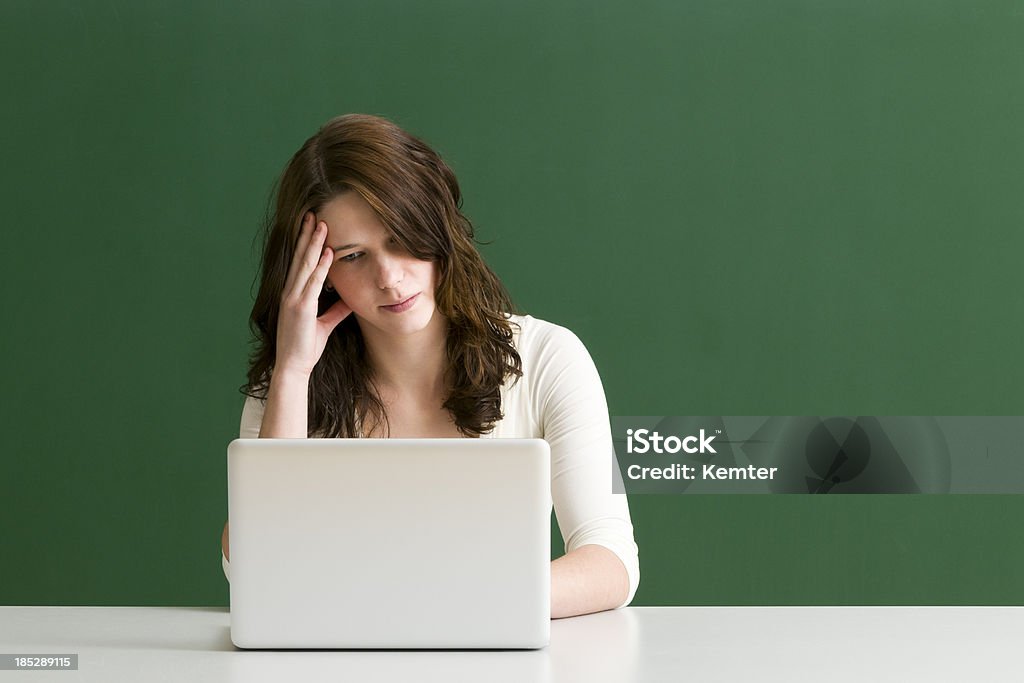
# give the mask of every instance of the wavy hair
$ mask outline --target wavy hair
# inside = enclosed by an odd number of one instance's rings
[[[331,119],[297,151],[282,172],[264,228],[259,288],[249,320],[254,339],[246,383],[239,389],[248,396],[265,400],[276,359],[279,306],[305,212],[315,212],[342,192],[355,191],[373,208],[389,232],[413,257],[438,263],[436,310],[449,320],[446,346],[448,391],[444,405],[462,435],[477,436],[489,432],[503,416],[499,389],[509,377],[522,377],[521,359],[514,346],[509,314],[515,311],[509,295],[494,272],[484,262],[475,245],[473,224],[461,213],[461,193],[454,173],[433,149],[392,122],[374,115],[350,114]],[[382,426],[387,434],[387,415],[367,363],[364,341],[356,317],[350,315],[334,329],[310,377],[308,401],[308,436],[354,437]],[[320,296],[318,316],[339,299],[335,291],[325,291]]]

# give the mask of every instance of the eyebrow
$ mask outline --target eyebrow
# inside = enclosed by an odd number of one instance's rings
[[[335,252],[347,249],[354,247],[359,246],[359,245],[355,243],[343,245],[333,247],[329,247]]]

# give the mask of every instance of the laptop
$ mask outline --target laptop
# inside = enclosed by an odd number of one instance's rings
[[[550,450],[542,439],[456,439],[237,439],[228,445],[228,492],[231,574],[230,587],[231,639],[237,647],[251,649],[435,649],[535,649],[548,645],[550,629]]]

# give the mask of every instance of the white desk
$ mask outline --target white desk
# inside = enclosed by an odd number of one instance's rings
[[[65,607],[0,607],[0,653],[79,654],[78,671],[0,671],[0,681],[118,682],[295,681],[508,681],[518,683],[565,681],[583,683],[643,681],[917,681],[1021,680],[1020,654],[1024,637],[1024,607],[936,608],[777,608],[639,607],[552,622],[551,646],[541,651],[239,651],[229,641],[229,612],[224,608]]]

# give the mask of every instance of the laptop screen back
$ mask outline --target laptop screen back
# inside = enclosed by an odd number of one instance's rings
[[[242,648],[535,648],[547,645],[550,626],[550,455],[547,443],[539,439],[238,439],[228,446],[228,492],[231,533],[231,631],[233,643]]]

